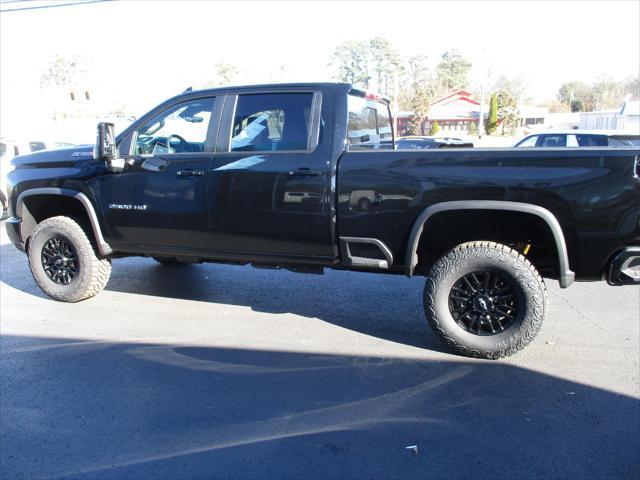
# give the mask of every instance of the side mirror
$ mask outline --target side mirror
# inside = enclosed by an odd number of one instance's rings
[[[94,151],[94,158],[97,160],[111,161],[117,156],[117,151],[115,139],[114,123],[100,122],[97,127],[97,134],[96,145]]]
[[[100,161],[105,161],[108,169],[113,172],[122,172],[124,169],[125,160],[117,158],[117,149],[114,130],[114,123],[100,122],[97,127],[97,133],[96,144],[94,148],[94,158]]]

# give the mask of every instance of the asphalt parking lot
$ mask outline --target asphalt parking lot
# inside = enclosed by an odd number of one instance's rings
[[[564,291],[549,280],[550,306],[545,325],[534,343],[515,357],[491,363],[450,355],[428,329],[420,305],[424,279],[329,271],[324,276],[218,265],[164,267],[144,258],[115,260],[108,288],[93,299],[75,305],[47,300],[33,282],[24,255],[8,244],[3,227],[0,267],[1,334],[0,351],[0,479],[66,478],[132,479],[233,478],[435,478],[640,478],[640,421],[639,360],[640,288],[613,288],[601,283],[578,284]]]

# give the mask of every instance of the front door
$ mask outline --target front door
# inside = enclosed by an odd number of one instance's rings
[[[330,261],[333,256],[330,192],[331,176],[328,142],[321,139],[321,114],[322,96],[319,91],[232,94],[227,96],[221,121],[218,145],[213,159],[209,178],[210,212],[213,235],[221,250],[256,256],[271,255]]]
[[[207,197],[207,173],[209,169],[215,140],[214,136],[218,119],[216,114],[222,106],[222,96],[218,110],[216,97],[197,97],[169,105],[140,126],[132,135],[130,151],[120,155],[126,160],[123,172],[109,174],[100,178],[100,184],[103,213],[114,242],[126,251],[126,246],[135,247],[145,246],[147,250],[173,251],[216,250],[210,234]]]

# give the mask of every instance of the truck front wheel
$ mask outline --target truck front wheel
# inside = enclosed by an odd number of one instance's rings
[[[77,302],[95,296],[107,284],[111,270],[111,263],[109,259],[99,258],[88,236],[78,222],[71,218],[63,216],[59,216],[46,219],[39,223],[29,243],[28,254],[31,271],[38,286],[49,296],[56,300],[67,302]]]
[[[546,305],[546,293],[543,280],[530,262],[523,256],[507,246],[487,241],[466,243],[456,247],[439,260],[432,268],[427,279],[424,292],[424,307],[427,318],[434,332],[448,345],[459,354],[480,358],[495,359],[511,355],[528,345],[539,331],[544,317]]]

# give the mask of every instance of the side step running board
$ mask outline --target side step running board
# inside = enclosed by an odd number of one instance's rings
[[[343,263],[349,266],[377,269],[388,269],[393,263],[393,257],[391,252],[387,246],[379,240],[374,238],[346,237],[340,237],[341,255],[342,255]],[[379,249],[385,258],[384,260],[381,259],[352,256],[349,244],[358,244],[356,243],[374,245]]]

